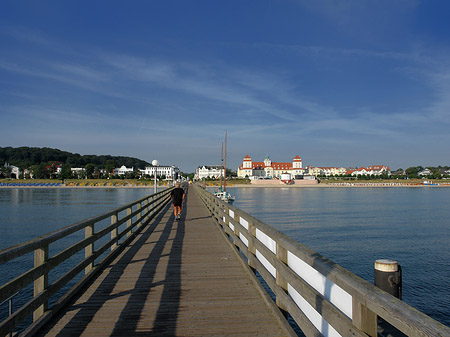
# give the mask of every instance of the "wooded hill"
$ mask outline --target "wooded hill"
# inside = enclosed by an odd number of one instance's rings
[[[124,165],[127,167],[142,168],[142,169],[146,166],[151,166],[148,162],[132,157],[104,155],[81,155],[77,153],[73,153],[45,147],[44,148],[32,147],[20,147],[16,148],[10,147],[0,147],[0,165],[3,166],[5,162],[23,169],[29,168],[35,165],[55,163],[62,163],[73,168],[78,167],[84,167],[88,164],[92,164],[99,168],[105,168],[107,164],[117,167]]]

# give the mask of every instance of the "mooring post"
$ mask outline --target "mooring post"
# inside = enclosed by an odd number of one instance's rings
[[[402,299],[402,281],[401,268],[397,261],[385,259],[380,259],[375,261],[374,266],[374,285],[379,288],[387,292],[397,298]]]

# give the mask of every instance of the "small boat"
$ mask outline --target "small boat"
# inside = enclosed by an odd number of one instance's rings
[[[222,183],[222,173],[221,176],[221,185],[217,191],[213,194],[218,198],[223,201],[231,204],[235,201],[235,197],[230,194],[230,193],[226,191],[226,163],[227,143],[227,133],[226,131],[225,138],[225,152],[223,152],[223,142],[222,145],[222,149],[221,168],[223,169],[224,175],[223,182],[223,186]],[[224,165],[223,163],[223,159],[225,158]]]
[[[225,191],[224,192],[221,186],[214,194],[215,196],[221,200],[231,204],[235,201],[235,197],[230,194],[229,192]]]

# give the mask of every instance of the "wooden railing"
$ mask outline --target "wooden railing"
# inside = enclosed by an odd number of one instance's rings
[[[0,323],[0,336],[4,336],[10,333],[22,322],[33,314],[33,323],[25,330],[24,334],[33,334],[75,295],[78,290],[90,280],[121,250],[120,248],[126,246],[141,229],[149,223],[167,203],[170,199],[171,188],[143,198],[124,206],[55,231],[49,234],[27,242],[0,251],[0,265],[15,260],[29,253],[34,253],[34,267],[0,287],[0,304],[34,282],[34,295],[22,306]],[[49,274],[52,270],[84,250],[84,259],[81,255],[80,261],[74,265],[54,282],[49,283]],[[49,245],[66,239],[72,235],[79,235],[84,229],[84,238],[61,250],[49,256]],[[61,295],[58,292],[84,270],[85,275],[65,293]],[[57,293],[59,297],[53,305],[49,306],[49,299]],[[110,219],[110,223],[104,223]],[[95,259],[101,259],[98,263]],[[96,242],[99,247],[95,247]]]
[[[306,336],[377,336],[377,315],[408,336],[450,336],[450,328],[438,322],[345,269],[337,264],[286,236],[261,221],[233,206],[221,201],[209,192],[196,184],[196,189],[215,220],[221,227],[244,256],[249,266],[260,274],[274,293],[278,307],[282,310],[289,313]]]

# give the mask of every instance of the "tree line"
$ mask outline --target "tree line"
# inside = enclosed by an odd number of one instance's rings
[[[71,168],[84,168],[91,177],[99,176],[103,170],[110,173],[117,167],[124,165],[127,167],[142,168],[151,165],[147,162],[136,158],[123,156],[99,155],[82,155],[50,148],[26,147],[12,148],[14,147],[0,147],[0,158],[1,170],[0,175],[7,177],[6,167],[2,166],[6,163],[19,167],[21,171],[28,170],[32,172],[34,178],[57,178],[56,173],[56,167],[62,165],[62,171],[59,178],[67,179],[72,176]]]
[[[401,168],[390,172],[390,175],[386,172],[380,175],[359,175],[355,176],[349,175],[340,175],[334,176],[334,178],[355,179],[361,180],[384,179],[421,179],[419,178],[433,179],[450,178],[450,167],[448,166],[427,167],[419,166],[410,167],[405,170]],[[428,170],[430,174],[422,175],[421,174],[424,170]],[[323,175],[319,177],[330,178]]]

